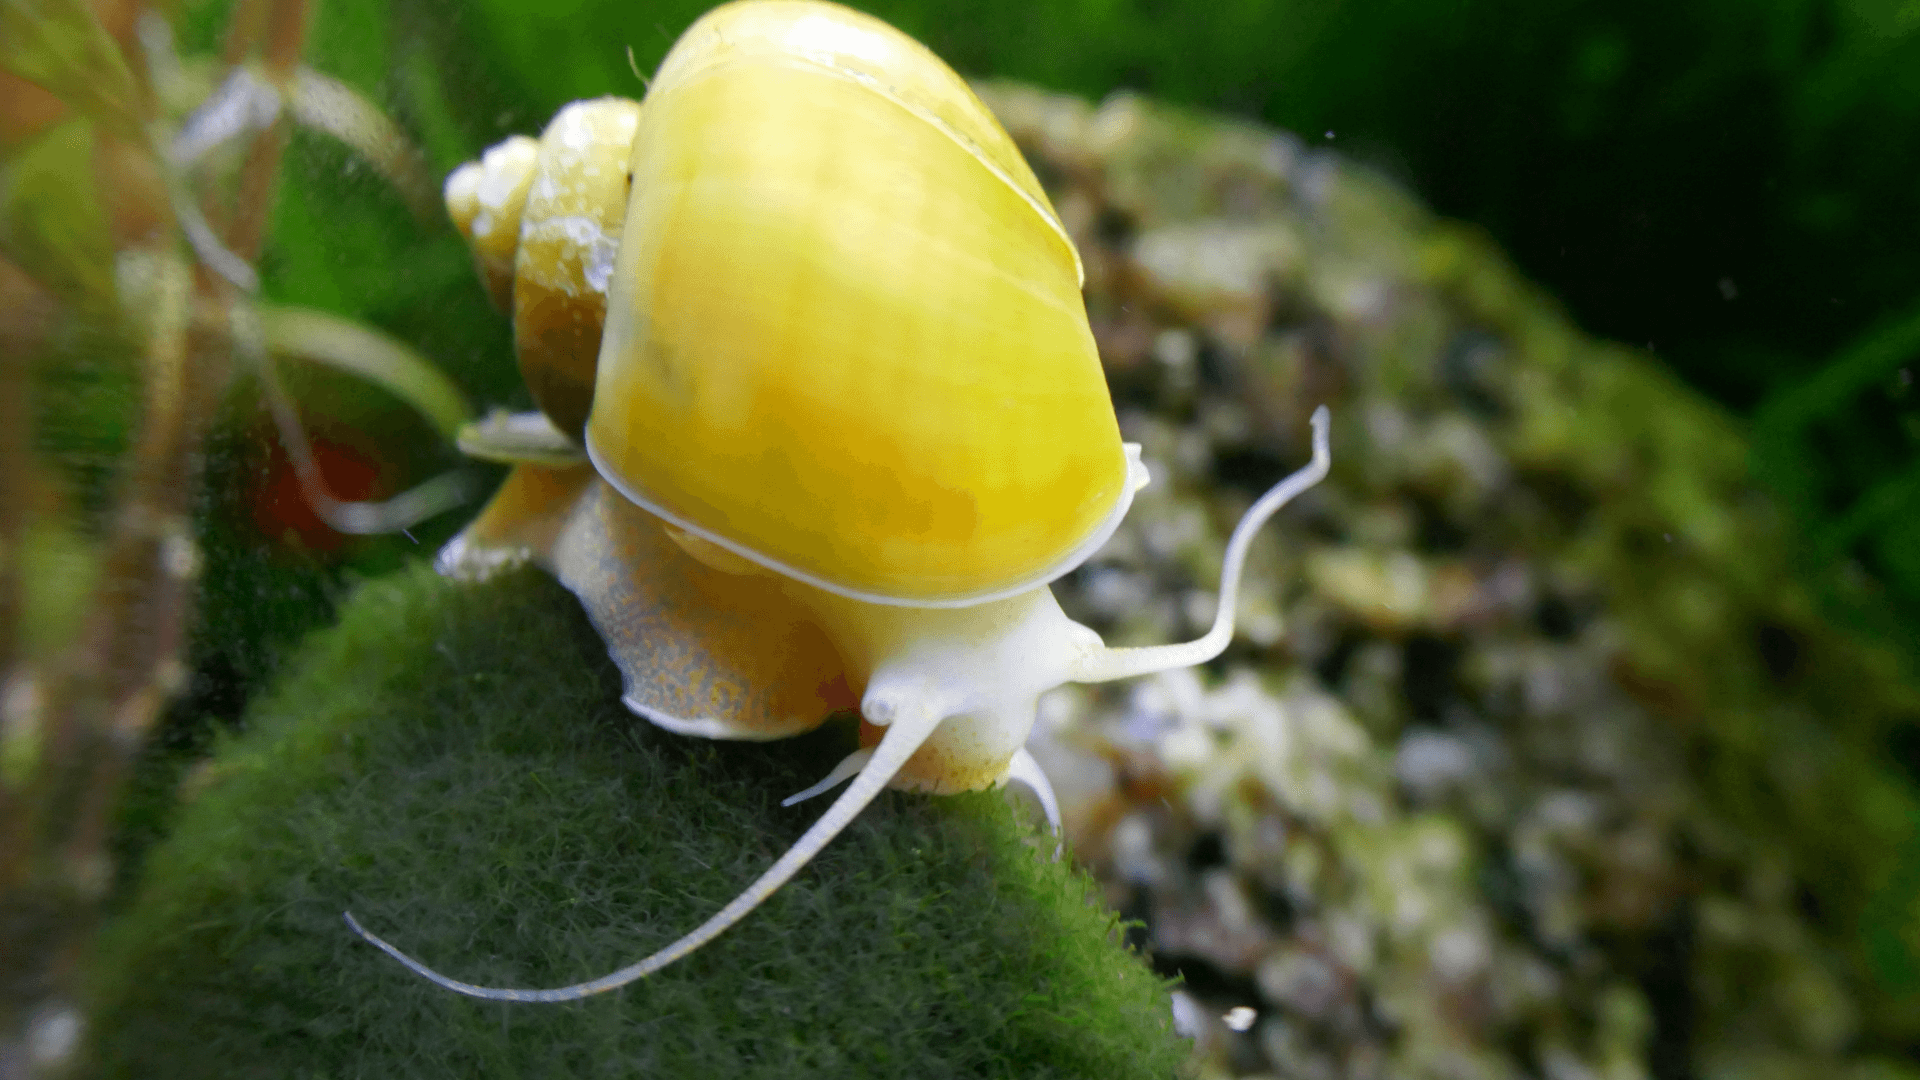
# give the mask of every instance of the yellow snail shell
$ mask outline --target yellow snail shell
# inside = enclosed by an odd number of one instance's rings
[[[470,996],[515,1001],[563,1001],[621,986],[697,949],[772,894],[887,786],[937,793],[975,790],[1017,777],[1052,797],[1025,747],[1040,694],[1067,681],[1103,681],[1208,661],[1231,641],[1238,581],[1252,532],[1328,470],[1326,409],[1314,413],[1314,462],[1270,490],[1243,516],[1228,545],[1216,622],[1206,637],[1179,645],[1114,650],[1062,612],[1046,584],[1085,560],[1110,534],[1146,477],[1135,446],[1123,447],[1079,292],[1080,262],[1042,190],[1010,139],[962,80],[923,47],[876,19],[818,0],[739,0],[703,16],[675,44],[638,109],[625,170],[603,163],[619,120],[591,128],[601,163],[550,148],[557,118],[532,165],[513,141],[448,180],[448,203],[490,284],[501,259],[498,231],[515,190],[524,208],[511,286],[517,320],[533,317],[519,299],[530,267],[589,267],[605,253],[607,177],[631,175],[584,434],[589,464],[567,464],[578,396],[543,392],[587,335],[565,318],[516,335],[524,370],[534,338],[565,346],[534,355],[528,378],[554,427],[535,418],[501,421],[495,446],[548,440],[548,452],[500,452],[523,462],[479,518],[441,556],[449,572],[477,572],[516,554],[535,558],[578,595],[621,669],[628,707],[671,731],[712,738],[777,739],[817,727],[835,709],[858,705],[864,747],[794,802],[853,778],[831,807],[762,877],[699,928],[641,962],[590,982],[543,991],[479,987],[442,976],[353,924],[358,932],[427,979]],[[543,177],[589,176],[603,195],[562,205],[563,216],[600,213],[573,251],[535,224]],[[547,274],[563,294],[592,275]]]

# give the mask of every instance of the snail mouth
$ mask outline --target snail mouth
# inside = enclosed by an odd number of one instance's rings
[[[670,509],[639,485],[618,475],[606,465],[596,447],[589,428],[586,450],[590,459],[602,478],[628,501],[674,527],[784,577],[854,601],[888,606],[922,608],[963,608],[1005,599],[1045,586],[1081,565],[1109,540],[1129,510],[1134,494],[1150,480],[1137,443],[1122,444],[1125,478],[1112,509],[1081,540],[1058,559],[1037,571],[987,589],[949,595],[904,597],[850,587],[765,554],[692,521]]]

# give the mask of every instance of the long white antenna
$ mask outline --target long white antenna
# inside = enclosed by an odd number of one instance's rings
[[[1075,668],[1072,680],[1085,683],[1110,681],[1205,663],[1222,653],[1232,639],[1236,615],[1238,587],[1253,534],[1281,507],[1325,478],[1330,468],[1329,435],[1330,413],[1325,405],[1320,405],[1311,416],[1313,455],[1310,463],[1276,484],[1246,511],[1233,532],[1226,549],[1216,617],[1208,634],[1186,643],[1134,648],[1102,649],[1087,655]]]
[[[516,1002],[556,1002],[576,1000],[624,986],[685,957],[739,921],[780,888],[852,821],[882,790],[943,719],[925,708],[900,715],[890,724],[867,765],[826,812],[760,878],[692,932],[642,960],[596,979],[554,989],[534,990],[485,987],[456,980],[436,972],[362,927],[349,911],[343,915],[354,932],[420,976],[444,988],[475,998]]]

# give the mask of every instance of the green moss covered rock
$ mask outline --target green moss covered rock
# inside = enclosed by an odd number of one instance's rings
[[[824,809],[820,801],[783,810],[779,799],[820,777],[851,745],[844,727],[772,745],[721,744],[671,736],[631,716],[618,702],[618,677],[571,597],[536,571],[516,571],[479,586],[449,584],[422,568],[365,587],[230,741],[194,777],[170,838],[153,851],[139,892],[102,941],[91,1053],[104,1076],[276,1076],[1168,1077],[1183,1055],[1163,982],[1119,944],[1115,917],[1093,902],[1091,881],[1050,855],[1029,823],[997,793],[945,798],[887,794],[761,910],[694,956],[623,990],[566,1006],[471,1001],[423,982],[348,932],[341,911],[455,977],[493,985],[552,986],[599,975],[673,941],[749,883]]]

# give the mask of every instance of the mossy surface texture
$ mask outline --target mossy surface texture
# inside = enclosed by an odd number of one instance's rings
[[[170,838],[153,852],[141,890],[104,940],[93,1053],[106,1076],[322,1076],[1169,1077],[1182,1056],[1163,983],[1117,943],[1114,917],[1090,902],[1091,882],[1049,854],[1029,823],[997,793],[944,798],[887,794],[768,904],[702,951],[624,990],[561,1006],[476,1002],[425,983],[350,934],[340,915],[348,907],[370,928],[456,977],[494,985],[554,986],[598,975],[649,953],[697,924],[761,872],[825,808],[823,800],[783,810],[779,799],[820,777],[852,744],[844,729],[772,744],[720,744],[668,735],[624,711],[617,676],[571,597],[536,571],[516,571],[480,585],[453,584],[419,568],[364,588],[276,689],[253,708],[247,732],[222,748],[195,780]]]

